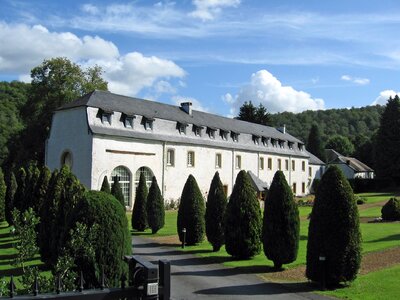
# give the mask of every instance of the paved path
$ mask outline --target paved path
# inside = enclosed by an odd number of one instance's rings
[[[160,259],[168,259],[171,263],[171,280],[172,290],[171,294],[173,299],[251,299],[255,300],[260,299],[324,299],[323,297],[309,293],[295,293],[279,284],[262,281],[257,275],[232,268],[224,267],[222,264],[210,263],[210,259],[197,257],[192,254],[185,253],[170,247],[158,244],[153,240],[140,237],[133,237],[134,249],[134,255],[139,255],[153,262],[157,262]]]

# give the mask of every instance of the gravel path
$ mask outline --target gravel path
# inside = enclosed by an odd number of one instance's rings
[[[156,262],[160,259],[168,259],[171,263],[172,299],[251,299],[255,300],[260,299],[327,299],[327,298],[307,292],[299,291],[296,293],[289,287],[284,286],[280,284],[263,281],[260,277],[253,273],[249,272],[244,272],[238,268],[229,268],[217,263],[212,263],[206,258],[200,258],[190,254],[176,250],[173,247],[160,244],[153,240],[141,237],[133,237],[134,250],[134,254],[139,255],[151,261]]]

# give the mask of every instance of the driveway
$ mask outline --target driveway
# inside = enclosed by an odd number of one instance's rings
[[[221,264],[211,262],[206,258],[196,257],[195,255],[177,250],[170,246],[160,245],[153,240],[141,237],[133,237],[134,255],[139,255],[153,262],[157,262],[160,259],[168,259],[171,263],[171,293],[172,299],[250,299],[254,300],[261,299],[327,299],[327,298],[307,292],[301,292],[297,293],[280,284],[263,281],[255,274],[251,271],[226,267]]]

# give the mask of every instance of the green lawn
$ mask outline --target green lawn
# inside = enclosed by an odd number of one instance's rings
[[[390,198],[394,197],[399,194],[397,193],[392,192],[394,193],[386,192],[388,193],[364,193],[356,194],[359,196],[367,199],[367,203],[385,202],[387,202]]]
[[[381,216],[381,212],[382,206],[375,206],[377,207],[372,207],[365,209],[361,209],[361,207],[359,207],[359,216],[362,217],[379,217]]]
[[[171,210],[165,212],[165,226],[161,229],[155,234],[151,234],[151,230],[149,229],[148,229],[143,232],[133,231],[131,228],[131,220],[132,214],[128,211],[127,216],[129,224],[129,228],[130,228],[133,235],[145,236],[152,237],[167,236],[176,235],[177,233],[176,229],[177,219],[177,211]]]
[[[393,267],[361,276],[358,277],[350,286],[332,291],[319,292],[323,295],[333,296],[345,299],[376,300],[380,299],[384,300],[389,299],[400,299],[399,279],[400,277],[400,265],[398,265]]]

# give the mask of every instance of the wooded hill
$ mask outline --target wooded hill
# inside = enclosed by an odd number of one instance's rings
[[[367,139],[371,138],[379,127],[381,114],[384,110],[384,106],[377,105],[375,106],[368,106],[359,108],[341,109],[334,109],[314,111],[306,111],[299,113],[284,112],[270,115],[271,123],[276,127],[286,125],[286,130],[292,135],[307,143],[307,141],[310,130],[313,123],[317,123],[321,133],[322,139],[325,143],[332,136],[336,134],[347,137],[355,144]]]

